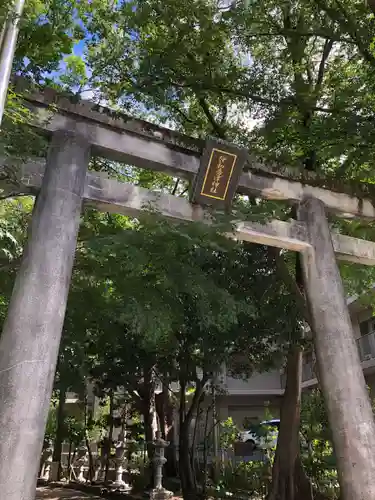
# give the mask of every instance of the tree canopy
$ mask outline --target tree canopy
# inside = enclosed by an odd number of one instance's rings
[[[340,177],[368,178],[373,152],[372,121],[373,67],[372,42],[375,27],[371,19],[371,12],[364,2],[307,1],[285,2],[281,0],[236,2],[225,8],[225,2],[197,0],[188,5],[176,1],[141,0],[119,4],[112,12],[103,7],[99,15],[88,21],[88,29],[94,34],[87,44],[87,60],[92,69],[92,80],[105,98],[133,111],[140,106],[159,111],[159,120],[169,121],[189,133],[199,135],[204,131],[228,138],[246,146],[260,157]]]

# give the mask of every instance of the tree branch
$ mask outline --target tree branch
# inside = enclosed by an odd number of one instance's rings
[[[242,97],[253,101],[262,104],[279,107],[283,104],[287,103],[293,106],[297,106],[294,96],[291,95],[279,101],[274,100],[270,98],[260,96],[248,93],[244,91],[222,87],[204,85],[188,84],[182,84],[172,81],[171,84],[181,88],[188,88],[197,94],[201,91],[213,92],[218,94],[222,93],[237,97]],[[316,106],[310,109],[314,112],[317,111],[322,113],[331,114],[343,114],[354,117],[360,121],[365,122],[371,119],[368,117],[356,115],[349,111],[344,109],[327,108],[320,106]]]
[[[278,106],[281,103],[272,99],[247,93],[249,92],[233,89],[229,89],[225,87],[218,86],[212,85],[212,86],[205,84],[201,82],[187,83],[182,83],[175,81],[171,81],[171,85],[172,85],[178,88],[189,89],[193,90],[196,94],[202,91],[227,94],[238,97],[243,97],[263,104],[274,105]]]
[[[215,118],[212,113],[207,102],[204,97],[198,97],[198,101],[212,127],[214,132],[221,138],[224,138],[225,134],[224,129],[216,122]]]
[[[236,97],[240,97],[248,99],[261,104],[279,107],[283,104],[287,103],[293,106],[297,106],[297,104],[294,96],[290,95],[278,101],[273,99],[252,94],[250,94],[245,91],[216,86],[211,86],[199,84],[183,84],[173,81],[170,83],[177,87],[191,89],[196,95],[198,100],[199,99],[197,94],[201,91],[213,92],[219,94],[221,93],[230,95]],[[320,106],[315,106],[310,110],[330,114],[337,114],[342,113],[362,120],[367,122],[367,118],[353,114],[349,111],[343,109],[327,108]]]
[[[319,67],[317,79],[315,87],[315,93],[318,98],[319,93],[321,89],[324,77],[325,67],[327,61],[333,47],[334,42],[333,40],[329,40],[327,39],[324,45],[322,56]]]
[[[174,195],[175,195],[179,185],[180,179],[177,179],[175,183],[174,187],[171,194]]]
[[[311,327],[311,315],[304,296],[295,279],[291,275],[288,269],[284,259],[281,254],[279,249],[272,247],[268,247],[269,253],[275,258],[276,268],[280,278],[285,284],[289,290],[295,297],[297,306],[299,310],[301,315],[307,322]]]
[[[221,110],[220,126],[221,124],[222,126],[225,122],[227,118],[228,112],[228,107],[225,103]]]
[[[324,0],[315,0],[316,5],[333,21],[339,24],[342,30],[346,32],[351,38],[357,47],[359,52],[362,56],[371,66],[375,67],[375,58],[369,49],[369,43],[363,41],[359,35],[359,29],[354,23],[344,7],[339,0],[335,0],[337,7],[337,9],[331,7],[326,4]]]
[[[192,417],[194,411],[200,402],[202,397],[205,386],[208,380],[208,376],[206,374],[199,383],[197,383],[196,389],[191,403],[189,409],[186,414],[185,420],[189,421]]]
[[[183,119],[189,123],[194,123],[194,121],[190,118],[188,116],[181,108],[174,103],[171,103],[170,105],[172,109],[176,111]]]
[[[179,196],[181,197],[185,195],[188,191],[190,186],[189,186],[182,192],[181,192]]]
[[[285,37],[291,35],[301,37],[307,37],[305,38],[314,37],[321,38],[334,41],[334,42],[338,42],[352,44],[356,43],[350,38],[342,38],[334,33],[327,33],[316,31],[307,32],[303,32],[296,30],[281,29],[280,31],[275,32],[253,33],[248,34],[245,36],[254,37],[260,37],[281,36]],[[375,6],[375,0],[373,0],[374,4]]]
[[[337,169],[335,173],[336,177],[340,177],[345,174],[351,165],[356,155],[358,154],[360,158],[364,157],[366,153],[366,149],[368,153],[372,145],[371,143],[362,143],[357,146],[353,151],[349,152],[346,158],[342,163]],[[362,149],[362,153],[358,151]]]

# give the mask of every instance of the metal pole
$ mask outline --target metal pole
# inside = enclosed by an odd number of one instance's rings
[[[2,33],[2,39],[0,59],[0,127],[2,122],[5,106],[8,88],[14,57],[19,29],[19,22],[24,8],[25,0],[15,0],[13,8],[11,12],[9,20],[5,23],[4,30]]]
[[[59,130],[53,137],[48,154],[46,169],[41,188],[37,198],[29,230],[29,235],[15,283],[6,319],[0,339],[0,427],[2,431],[0,442],[0,498],[8,500],[34,500],[36,481],[57,360],[74,258],[85,181],[90,152],[90,146],[85,139]]]
[[[298,219],[305,224],[312,250],[303,255],[303,270],[304,284],[309,303],[315,336],[314,340],[320,378],[332,432],[341,489],[341,499],[346,500],[375,500],[375,430],[374,419],[362,369],[339,270],[337,265],[324,205],[321,201],[314,198],[307,198],[301,204],[298,211]]]

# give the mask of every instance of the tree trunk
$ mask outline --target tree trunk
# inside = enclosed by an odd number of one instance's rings
[[[70,471],[70,470],[72,454],[72,442],[70,439],[69,443],[68,460],[68,475]]]
[[[152,407],[152,402],[148,399],[144,400],[143,409],[144,426],[145,438],[148,455],[149,460],[152,460],[153,456],[154,449],[152,443],[154,439],[154,434],[153,423],[154,417]]]
[[[90,418],[87,411],[88,407],[87,400],[87,395],[86,388],[85,386],[84,401],[84,412],[85,434],[85,442],[88,453],[89,463],[89,472],[88,470],[89,475],[88,475],[90,482],[93,480],[94,474],[94,462],[91,448],[89,436],[88,432],[89,418]]]
[[[165,402],[164,385],[163,386],[163,391],[160,393],[155,395],[155,408],[158,418],[160,426],[160,430],[162,439],[166,440],[167,430],[166,419],[165,410],[165,406],[166,406]]]
[[[64,388],[60,388],[59,392],[59,396],[57,412],[57,421],[56,434],[54,443],[53,456],[53,461],[59,463],[58,477],[60,478],[61,468],[61,464],[62,446],[64,438],[65,432],[64,424],[65,422],[65,411],[66,392]]]
[[[194,474],[191,463],[190,456],[190,438],[189,434],[191,421],[191,418],[186,418],[183,422],[179,430],[179,469],[182,491],[184,500],[196,500],[197,496],[196,486],[194,478]]]
[[[154,426],[155,404],[155,386],[153,378],[153,367],[144,366],[144,378],[142,390],[139,391],[141,395],[142,403],[142,410],[144,421],[144,428],[146,445],[148,458],[150,462],[149,467],[149,471],[150,479],[148,487],[153,489],[154,485],[154,466],[152,461],[154,454],[154,447],[152,443],[155,437],[154,434]]]
[[[298,500],[295,495],[295,479],[294,475],[296,459],[299,452],[299,435],[300,413],[301,389],[302,349],[298,346],[292,345],[288,356],[287,365],[287,369],[286,386],[281,409],[280,430],[278,436],[278,440],[272,474],[272,485],[268,500]],[[307,498],[302,500],[308,500],[308,496]]]
[[[168,385],[163,383],[163,391],[155,396],[155,405],[159,420],[162,438],[169,442],[170,444],[165,451],[165,456],[167,460],[165,467],[165,474],[169,477],[175,477],[177,474],[177,469],[175,449],[176,445],[175,441],[174,430],[175,425],[173,412],[174,408],[170,397]]]
[[[89,461],[89,481],[92,482],[94,475],[95,472],[94,469],[95,468],[94,463],[93,456],[90,443],[88,434],[86,429],[85,436],[85,442],[88,453]]]
[[[300,447],[299,440],[301,390],[302,349],[296,345],[292,346],[288,357],[286,386],[281,411],[280,428],[275,458],[272,473],[272,486],[267,500],[327,500],[326,496],[315,490],[306,474],[302,464],[299,451]]]
[[[206,409],[205,422],[204,432],[203,453],[203,473],[204,471],[203,478],[203,493],[206,494],[208,474],[208,453],[207,446],[210,435],[209,437],[208,427],[209,417],[210,406]]]
[[[109,409],[109,421],[110,425],[108,437],[108,441],[109,443],[108,448],[108,452],[106,458],[105,473],[104,482],[107,482],[108,478],[109,467],[110,459],[112,444],[113,437],[114,423],[114,416],[113,418],[114,410],[114,397],[113,390],[111,390],[110,393],[109,398],[110,402]]]
[[[175,423],[174,423],[169,429],[166,439],[170,444],[165,451],[165,455],[167,459],[167,464],[166,462],[165,470],[166,476],[171,477],[177,477],[177,463],[176,448],[177,444],[175,438],[175,428],[174,430]]]
[[[295,492],[295,496],[296,500],[329,500],[326,496],[321,493],[313,488],[310,480],[307,476],[304,469],[302,464],[300,455],[298,454],[296,458],[295,466],[294,470]]]
[[[181,486],[184,500],[196,500],[198,496],[197,485],[190,459],[190,428],[192,420],[204,396],[204,388],[208,378],[205,378],[200,381],[196,381],[196,389],[188,411],[186,408],[186,396],[185,392],[186,388],[186,381],[181,379],[180,380],[180,406],[179,411],[180,415],[179,432],[179,473],[181,482]]]

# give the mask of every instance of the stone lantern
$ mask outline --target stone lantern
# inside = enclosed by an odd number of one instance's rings
[[[164,488],[162,484],[163,472],[163,467],[167,461],[165,457],[165,448],[169,446],[169,442],[162,439],[159,430],[156,434],[156,438],[153,443],[155,450],[153,461],[154,467],[155,481],[154,488],[151,493],[151,500],[168,500],[173,496],[173,492],[169,491]]]
[[[95,473],[96,477],[95,481],[100,482],[104,482],[105,480],[106,465],[108,460],[110,456],[111,446],[111,442],[108,436],[104,436],[102,440],[99,444],[99,448],[100,452],[98,459],[97,468]]]
[[[50,479],[50,475],[52,460],[53,451],[53,447],[51,442],[48,442],[46,447],[43,451],[41,459],[42,466],[40,475],[40,479],[47,481]]]
[[[87,461],[88,451],[86,445],[82,443],[78,449],[77,452],[77,457],[75,461],[77,465],[78,470],[78,474],[77,481],[82,483],[86,482],[86,480],[84,476],[84,468]]]
[[[127,451],[126,432],[121,432],[115,445],[115,455],[114,459],[115,464],[116,478],[114,482],[111,486],[115,489],[119,489],[127,491],[131,491],[131,486],[123,480],[124,464],[126,469],[127,456],[126,458]]]

